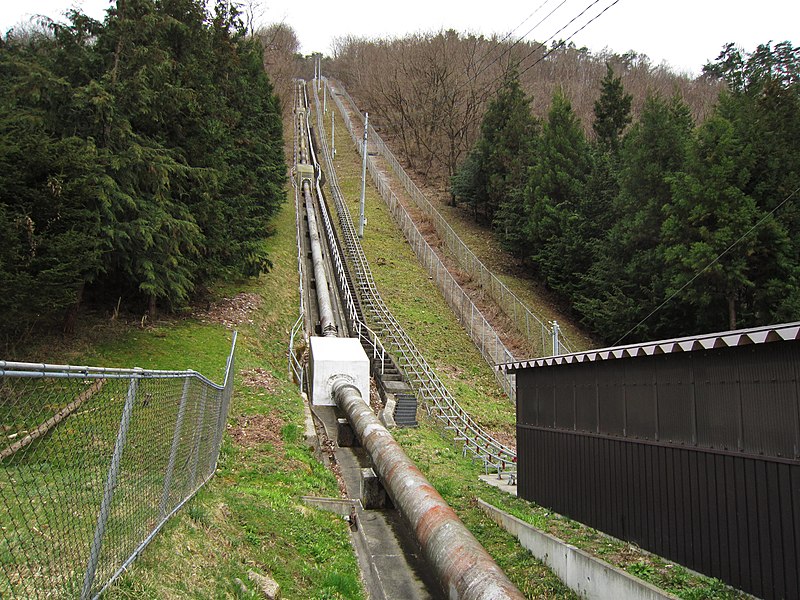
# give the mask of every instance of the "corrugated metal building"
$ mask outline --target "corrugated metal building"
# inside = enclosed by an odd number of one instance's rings
[[[503,365],[503,369],[517,373],[518,495],[697,570],[764,598],[800,598],[800,346],[800,322],[781,325],[604,349]]]

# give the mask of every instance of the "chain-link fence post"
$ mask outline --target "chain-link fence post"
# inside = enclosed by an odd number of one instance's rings
[[[210,463],[210,474],[216,470],[219,455],[221,447],[222,436],[225,430],[228,409],[232,394],[234,380],[235,364],[235,347],[238,333],[234,332],[233,336],[231,352],[227,361],[224,388],[222,392],[221,404],[217,427],[212,448],[214,455],[213,459]]]
[[[89,561],[84,578],[84,583],[81,595],[81,600],[89,600],[101,551],[106,527],[109,516],[114,493],[117,486],[120,464],[127,437],[129,427],[139,381],[139,377],[133,376],[130,381],[112,458],[108,473],[91,549]]]
[[[205,409],[207,398],[207,391],[205,387],[201,391],[199,408],[196,425],[194,432],[194,440],[192,453],[191,457],[192,461],[192,465],[189,478],[190,490],[194,489],[196,485],[197,470],[199,461],[200,447],[203,435],[202,434],[205,415]]]

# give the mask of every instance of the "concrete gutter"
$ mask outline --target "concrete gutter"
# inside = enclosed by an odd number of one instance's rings
[[[363,527],[354,527],[350,526],[350,538],[355,550],[363,580],[370,600],[388,600],[381,576],[377,566],[372,558],[368,540]],[[339,515],[343,517],[348,517],[354,513],[363,514],[359,501],[350,499],[323,498],[303,496],[302,500],[305,504],[314,508]]]
[[[676,600],[677,596],[672,595],[557,538],[479,499],[478,504],[488,516],[507,531],[518,538],[520,544],[550,568],[564,583],[583,598],[590,600]]]
[[[362,445],[366,449],[383,484],[392,501],[412,529],[428,562],[434,570],[444,591],[449,600],[523,600],[524,596],[513,584],[410,459],[364,401],[358,389],[344,379],[334,381],[332,388],[336,404],[347,416]]]

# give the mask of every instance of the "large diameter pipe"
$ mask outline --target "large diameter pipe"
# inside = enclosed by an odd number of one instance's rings
[[[335,337],[337,333],[327,279],[324,267],[324,258],[322,252],[318,225],[316,219],[310,187],[310,181],[303,180],[303,194],[305,199],[313,267],[316,284],[316,290],[322,337]]]
[[[367,450],[382,482],[397,508],[410,525],[428,561],[432,565],[449,600],[520,600],[524,597],[419,470],[373,413],[362,397],[358,389],[343,378],[334,381],[332,391],[335,402],[346,414],[363,447]]]

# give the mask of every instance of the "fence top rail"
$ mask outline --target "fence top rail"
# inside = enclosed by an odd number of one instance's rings
[[[181,370],[163,370],[132,368],[115,368],[38,363],[20,362],[0,360],[0,377],[35,378],[103,379],[167,379],[192,377],[220,390],[224,389],[231,375],[230,370],[230,363],[235,350],[237,332],[234,330],[230,354],[228,355],[224,383],[220,385],[198,372],[191,369]]]
[[[0,368],[0,377],[27,378],[77,379],[179,379],[192,378],[197,379],[216,389],[221,390],[225,387],[212,381],[203,375],[193,370],[160,372],[156,371],[142,371],[132,370],[124,372],[115,372],[105,371],[101,369],[60,371],[51,369],[45,370],[16,370]]]
[[[497,368],[510,373],[532,367],[542,367],[566,364],[665,354],[767,343],[771,342],[800,340],[800,321],[759,327],[641,343],[593,350],[539,359],[531,359],[497,366]]]

